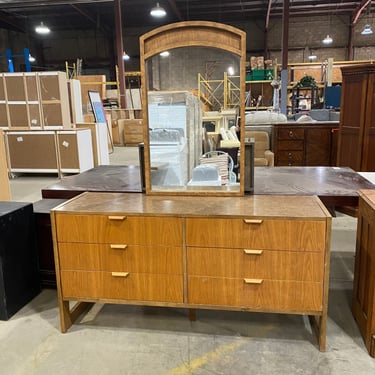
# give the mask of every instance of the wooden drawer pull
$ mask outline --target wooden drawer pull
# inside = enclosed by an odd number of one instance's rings
[[[263,283],[263,279],[251,279],[245,278],[244,281],[247,284],[258,284],[258,285]]]
[[[249,224],[260,224],[264,221],[260,219],[244,219],[244,223]]]
[[[125,250],[128,246],[129,245],[123,244],[111,244],[110,247],[111,249],[120,250]]]
[[[261,255],[263,252],[263,250],[258,250],[244,249],[244,253],[247,255]]]
[[[129,274],[129,272],[113,272],[111,273],[113,277],[124,277],[124,278],[128,276]]]
[[[108,216],[108,218],[109,220],[122,221],[126,219],[128,217],[124,216]]]

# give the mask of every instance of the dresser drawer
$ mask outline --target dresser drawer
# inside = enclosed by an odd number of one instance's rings
[[[276,165],[279,166],[304,166],[304,163],[302,161],[284,160],[277,160]]]
[[[288,128],[284,129],[278,129],[278,139],[304,139],[304,129],[295,129]]]
[[[275,220],[259,220],[259,222],[250,217],[247,219],[222,219],[200,218],[186,218],[186,242],[187,246],[207,247],[213,247],[279,250],[310,251],[324,252],[325,247],[325,221]]]
[[[211,305],[219,305],[243,307],[265,310],[282,311],[282,310],[297,311],[321,311],[322,307],[322,298],[323,290],[322,283],[312,282],[283,281],[275,280],[264,280],[260,283],[250,283],[258,280],[248,280],[233,278],[190,277],[188,277],[188,303],[196,304]]]
[[[316,252],[302,252],[282,251],[238,249],[204,248],[188,248],[187,253],[187,268],[189,276],[204,276],[217,277],[240,278],[255,278],[277,280],[306,281],[313,281],[318,282],[322,280],[324,268],[324,258],[323,254]]]
[[[61,282],[63,298],[80,298],[95,299],[99,298],[108,299],[118,299],[148,301],[172,302],[179,303],[183,302],[183,277],[174,275],[150,274],[144,274],[130,273],[126,276],[115,276],[110,272],[66,271],[61,271]]]
[[[302,162],[303,160],[303,152],[301,151],[280,151],[277,153],[277,157],[278,161],[297,162]]]
[[[291,151],[289,150],[298,151],[303,151],[304,149],[304,142],[302,141],[279,141],[277,144],[277,150],[278,148],[277,155],[278,155],[280,151]]]
[[[182,242],[182,223],[181,219],[160,217],[136,217],[121,215],[78,215],[56,214],[57,242],[109,243],[141,244],[150,245],[158,245],[181,246]]]
[[[102,271],[121,271],[141,273],[148,273],[169,274],[182,275],[183,271],[182,266],[183,262],[182,257],[182,248],[178,247],[162,246],[158,245],[152,246],[146,246],[119,244],[96,244],[74,243],[59,243],[59,261],[61,270],[79,270]]]

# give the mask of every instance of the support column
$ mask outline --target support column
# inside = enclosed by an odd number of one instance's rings
[[[289,25],[289,0],[283,0],[283,19],[282,42],[282,58],[281,81],[281,97],[280,110],[283,114],[287,115],[287,96],[288,74],[288,47]]]
[[[119,75],[120,103],[121,108],[126,108],[126,96],[125,75],[125,71],[123,57],[124,48],[123,45],[122,27],[121,6],[121,0],[115,0],[114,2],[115,10],[114,8],[115,18],[116,41],[117,61]]]

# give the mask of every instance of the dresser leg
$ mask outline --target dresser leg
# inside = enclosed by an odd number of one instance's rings
[[[63,301],[59,304],[60,306],[60,318],[61,332],[64,333],[67,331],[78,318],[81,315],[85,312],[90,309],[93,303],[85,302],[78,302],[74,305],[72,309],[69,308],[69,301]]]
[[[189,309],[189,320],[192,321],[196,321],[196,310],[194,309]]]
[[[327,318],[326,314],[321,316],[309,316],[310,323],[313,331],[316,335],[318,340],[319,349],[321,352],[325,352],[326,348],[326,334]]]

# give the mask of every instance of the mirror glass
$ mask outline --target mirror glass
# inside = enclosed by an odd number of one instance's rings
[[[224,192],[240,192],[239,175],[239,162],[240,140],[239,126],[240,102],[240,56],[225,50],[209,47],[190,46],[172,49],[148,58],[145,62],[145,81],[147,92],[148,140],[144,143],[149,147],[149,177],[152,191],[203,192],[211,191]]]

